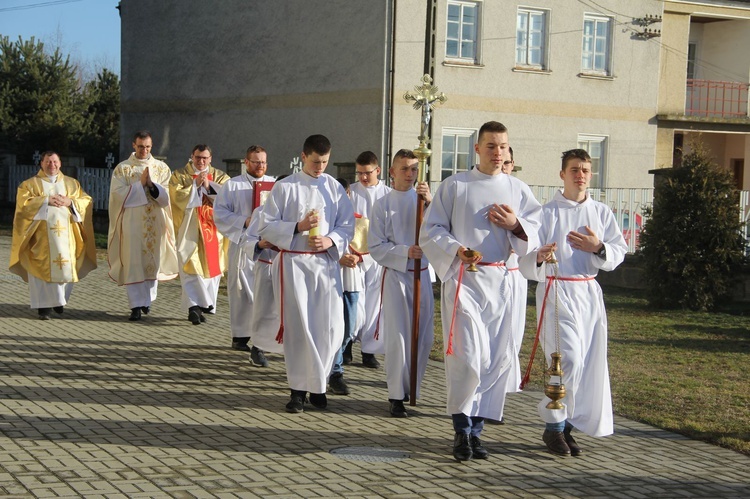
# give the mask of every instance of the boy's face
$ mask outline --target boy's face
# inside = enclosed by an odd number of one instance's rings
[[[361,165],[357,163],[355,165],[356,173],[358,180],[360,184],[366,187],[374,186],[378,183],[381,170],[379,166],[370,164],[368,165]]]
[[[301,157],[303,164],[303,172],[315,178],[320,177],[324,172],[328,164],[330,156],[330,152],[323,155],[313,152],[309,156],[302,152]]]
[[[591,163],[587,161],[577,158],[571,158],[566,161],[565,169],[560,172],[560,176],[564,183],[564,192],[581,192],[586,191],[592,178]]]
[[[393,188],[399,191],[407,191],[413,186],[417,179],[419,170],[418,161],[416,158],[410,158],[400,157],[393,161],[390,170],[390,174],[394,181]]]
[[[475,146],[475,151],[479,156],[479,168],[483,173],[490,174],[500,173],[503,167],[503,163],[509,154],[508,148],[509,146],[507,132],[500,132],[496,133],[486,132],[479,138],[479,142]]]
[[[514,162],[512,158],[511,159],[510,154],[507,154],[503,162],[502,171],[502,173],[507,174],[512,174],[514,167]]]

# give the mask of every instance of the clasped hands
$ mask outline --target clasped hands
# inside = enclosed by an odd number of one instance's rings
[[[296,224],[299,232],[309,231],[311,229],[319,226],[319,212],[316,210],[310,210],[302,220]],[[308,236],[308,247],[314,251],[324,251],[334,245],[332,239],[326,236],[317,235],[317,236]]]
[[[64,195],[60,194],[49,195],[48,205],[55,207],[70,207],[73,201],[68,197]]]

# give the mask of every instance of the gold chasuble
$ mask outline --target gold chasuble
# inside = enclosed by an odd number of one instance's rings
[[[58,173],[54,183],[41,169],[36,176],[23,182],[18,189],[13,229],[12,244],[9,270],[18,275],[28,282],[28,273],[47,283],[70,283],[77,282],[97,266],[92,217],[92,198],[82,190],[77,180]],[[45,220],[35,220],[41,208],[48,203],[48,196],[58,194],[64,195],[72,200],[72,205],[81,217],[82,222],[75,222],[71,208],[47,206],[47,216]]]
[[[110,223],[109,227],[108,244],[109,276],[120,285],[134,284],[152,280],[168,280],[176,278],[178,274],[178,267],[171,207],[169,201],[168,184],[171,174],[169,167],[163,162],[150,157],[144,160],[137,159],[134,152],[127,160],[117,165],[112,176],[109,206]],[[151,193],[141,185],[140,178],[145,168],[149,168],[149,175],[154,185],[158,184],[165,190],[156,198],[152,197]]]
[[[175,232],[177,233],[177,250],[182,269],[185,273],[210,278],[221,275],[225,272],[229,242],[217,229],[213,217],[213,199],[216,194],[201,193],[201,207],[187,208],[193,196],[197,174],[193,164],[189,162],[184,168],[174,171],[170,180],[169,186]],[[208,165],[208,179],[212,186],[225,184],[230,178],[226,173]]]

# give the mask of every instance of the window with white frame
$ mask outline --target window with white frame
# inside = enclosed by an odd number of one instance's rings
[[[541,10],[537,10],[519,7],[517,13],[516,46],[515,64],[519,67],[526,67],[536,69],[547,69],[547,63],[546,59],[547,51],[547,35],[548,15],[547,11]]]
[[[446,37],[446,58],[469,61],[473,63],[478,63],[480,3],[475,1],[448,1],[447,6]]]
[[[578,139],[578,147],[587,151],[591,157],[591,164],[592,178],[590,184],[590,189],[601,189],[605,188],[606,167],[607,136],[579,134]]]
[[[473,164],[475,156],[474,147],[476,140],[476,130],[466,129],[444,128],[442,132],[441,165],[441,181],[458,172],[469,170]]]
[[[608,17],[585,14],[584,19],[582,49],[582,71],[585,73],[607,75],[611,74],[610,70],[612,26],[612,19]]]

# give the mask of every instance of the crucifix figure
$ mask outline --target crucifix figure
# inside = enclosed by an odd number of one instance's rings
[[[437,86],[432,86],[432,79],[427,73],[421,78],[422,84],[419,86],[415,86],[414,92],[406,92],[403,98],[407,101],[414,101],[413,107],[417,110],[421,108],[421,123],[420,134],[418,138],[420,142],[425,144],[429,141],[428,128],[431,117],[431,112],[434,107],[436,101],[443,103],[448,99],[443,92],[438,92]]]

